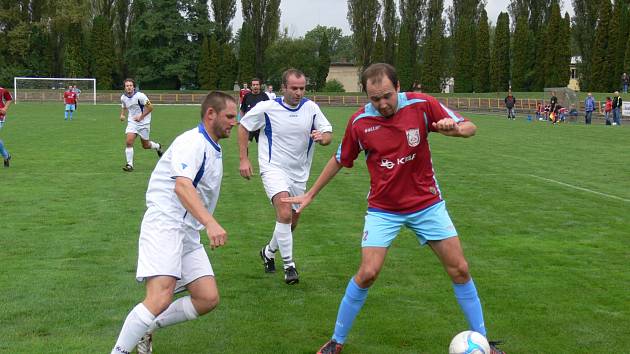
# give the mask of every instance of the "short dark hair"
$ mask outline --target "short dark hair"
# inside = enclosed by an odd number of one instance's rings
[[[385,63],[375,63],[366,68],[361,75],[361,82],[363,91],[366,92],[368,80],[374,82],[380,82],[384,76],[388,78],[392,83],[395,87],[398,86],[398,80],[396,70],[392,65]]]
[[[212,107],[214,111],[219,112],[223,111],[226,106],[228,101],[233,101],[236,105],[236,101],[234,97],[223,92],[217,91],[211,91],[205,98],[202,104],[201,109],[201,121],[204,117],[208,109],[208,108]]]
[[[131,82],[135,88],[136,86],[136,84],[134,79],[130,78],[126,78],[123,82],[123,87],[126,82]]]
[[[261,81],[259,78],[255,77],[251,79],[250,83],[254,84],[253,83],[253,82],[258,81],[260,85]]]
[[[290,69],[285,70],[282,75],[282,83],[285,87],[286,86],[288,77],[291,76],[295,76],[296,78],[300,78],[305,76],[305,74],[301,71],[297,69],[292,68],[288,68]]]

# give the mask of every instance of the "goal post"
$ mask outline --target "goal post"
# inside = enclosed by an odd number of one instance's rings
[[[23,102],[60,102],[63,98],[63,94],[69,85],[76,86],[80,91],[79,98],[79,102],[90,102],[96,105],[96,79],[92,78],[72,78],[14,77],[14,91],[13,98],[14,103]]]

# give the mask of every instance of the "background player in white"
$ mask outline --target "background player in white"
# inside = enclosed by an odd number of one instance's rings
[[[217,141],[229,137],[232,128],[236,125],[236,102],[234,98],[221,92],[210,92],[201,107],[201,123],[196,127],[178,136],[157,164],[151,176],[146,195],[147,209],[141,225],[137,274],[137,280],[146,282],[146,296],[143,302],[135,306],[126,319],[112,353],[130,353],[138,343],[138,353],[151,353],[152,333],[155,329],[194,319],[212,310],[218,303],[219,297],[212,267],[200,240],[199,231],[205,228],[212,249],[224,245],[228,235],[213,216],[219,193],[223,170],[222,163],[222,150]],[[185,287],[191,295],[172,301],[174,292]]]
[[[290,69],[283,73],[282,86],[284,97],[273,100],[260,102],[255,106],[241,119],[239,131],[240,175],[248,180],[252,175],[252,167],[247,155],[247,148],[249,132],[262,129],[258,151],[258,159],[261,177],[266,192],[276,211],[276,225],[271,240],[260,252],[266,273],[275,273],[275,253],[279,248],[284,264],[285,280],[286,284],[296,284],[299,280],[292,253],[293,246],[292,231],[296,228],[299,216],[293,210],[291,205],[281,202],[279,198],[301,195],[305,190],[310,171],[314,150],[313,142],[323,145],[330,144],[332,137],[332,127],[317,105],[304,97],[306,82],[305,76],[300,70]]]
[[[271,100],[272,100],[276,99],[276,95],[274,91],[273,92],[273,87],[270,83],[268,86],[267,84],[267,91],[265,92],[269,98]]]
[[[137,136],[139,135],[144,149],[155,149],[159,158],[163,154],[161,144],[149,140],[151,114],[153,107],[147,96],[143,93],[136,90],[135,80],[127,78],[124,82],[124,92],[121,98],[121,107],[120,120],[124,122],[126,114],[128,123],[126,130],[126,147],[125,152],[127,164],[123,167],[124,171],[129,172],[133,171],[134,143]]]

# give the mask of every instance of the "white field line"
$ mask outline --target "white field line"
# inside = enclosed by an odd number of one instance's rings
[[[527,175],[538,179],[557,184],[574,189],[595,194],[609,198],[626,202],[630,202],[630,199],[628,199],[600,192],[586,188],[581,187],[569,184],[559,181],[539,176],[531,174],[527,174]]]

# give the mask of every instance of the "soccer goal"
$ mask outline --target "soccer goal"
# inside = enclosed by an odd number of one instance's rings
[[[96,105],[96,79],[92,78],[52,78],[30,77],[14,77],[14,103],[23,102],[61,102],[63,99],[63,93],[67,90],[70,85],[77,86],[79,102],[89,102]]]

